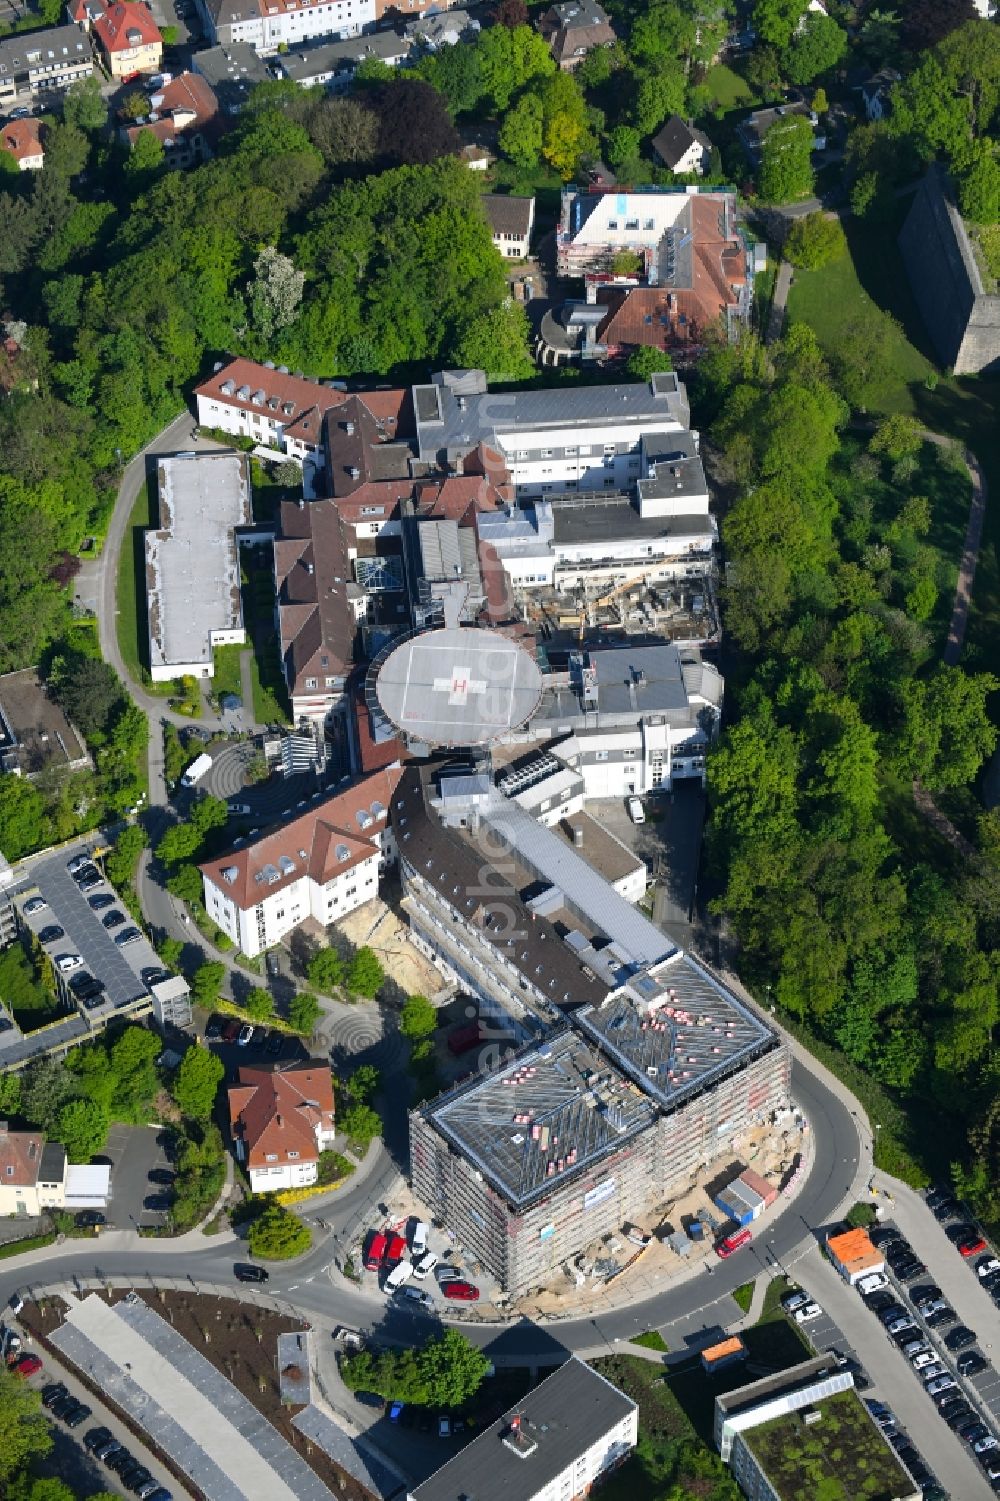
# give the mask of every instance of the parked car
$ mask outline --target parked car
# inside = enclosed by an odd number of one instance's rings
[[[942,1393],[953,1388],[957,1390],[957,1382],[949,1375],[942,1375],[929,1382],[926,1388],[929,1395],[936,1397]]]
[[[101,893],[88,899],[90,908],[95,911],[100,911],[112,905],[116,898],[110,893]]]
[[[237,1280],[244,1282],[263,1283],[269,1281],[269,1273],[265,1268],[249,1263],[236,1263],[234,1267],[234,1275]]]
[[[944,1222],[961,1213],[961,1207],[953,1197],[948,1197],[939,1201],[932,1211],[939,1222]]]
[[[62,1397],[68,1395],[68,1390],[62,1381],[54,1383],[50,1383],[42,1388],[41,1398],[43,1407],[49,1408]]]
[[[743,1229],[719,1241],[715,1248],[718,1256],[722,1259],[726,1259],[743,1246],[749,1244],[752,1238],[752,1233],[750,1229]]]
[[[83,1210],[76,1215],[75,1223],[82,1228],[97,1228],[103,1226],[107,1223],[105,1214],[95,1210]]]
[[[386,1291],[390,1293],[401,1287],[413,1275],[413,1265],[409,1260],[404,1259],[393,1266],[386,1278],[384,1286]]]
[[[119,947],[123,947],[140,940],[142,935],[138,928],[134,927],[127,927],[115,935],[114,941]]]
[[[964,1258],[969,1258],[985,1250],[987,1245],[985,1239],[978,1235],[957,1242],[957,1249]]]
[[[949,1374],[945,1365],[939,1360],[934,1360],[920,1371],[920,1375],[925,1384],[929,1384],[933,1380],[942,1375]]]
[[[282,1033],[275,1029],[270,1034],[267,1040],[265,1051],[267,1056],[274,1057],[279,1056],[282,1051],[284,1044],[284,1037]]]
[[[411,1285],[397,1288],[393,1295],[395,1299],[408,1302],[420,1307],[430,1308],[434,1304],[429,1294]]]
[[[89,1431],[84,1438],[84,1447],[90,1452],[94,1452],[102,1447],[112,1439],[111,1431],[105,1427],[97,1427]]]
[[[798,1309],[806,1305],[809,1301],[808,1295],[800,1289],[789,1292],[780,1299],[781,1306],[786,1313],[793,1313]]]
[[[969,1376],[977,1374],[986,1369],[988,1363],[983,1355],[979,1351],[967,1349],[960,1354],[956,1361],[956,1367],[959,1373],[964,1376]]]
[[[463,1274],[459,1269],[447,1264],[439,1264],[435,1269],[435,1277],[439,1285],[443,1285],[447,1282],[452,1281],[463,1280]]]
[[[956,1317],[953,1309],[947,1306],[928,1317],[925,1321],[928,1327],[932,1329],[937,1329],[948,1323],[954,1322]]]
[[[67,869],[71,875],[74,875],[91,863],[91,858],[88,852],[82,852],[71,858],[67,863]]]
[[[419,1280],[425,1279],[434,1269],[438,1262],[438,1258],[436,1254],[432,1252],[426,1252],[414,1265],[414,1277]]]
[[[630,797],[627,801],[627,808],[630,819],[634,825],[641,825],[645,823],[645,815],[641,800],[637,797]]]
[[[417,1219],[413,1227],[410,1243],[410,1249],[413,1259],[418,1260],[426,1253],[429,1227],[425,1221]]]
[[[918,1353],[910,1359],[915,1370],[920,1371],[938,1363],[935,1353],[929,1350],[925,1350]]]
[[[795,1310],[793,1316],[796,1323],[803,1324],[821,1316],[823,1311],[819,1304],[810,1301],[803,1306]]]
[[[222,1030],[221,1036],[223,1041],[229,1043],[236,1041],[240,1034],[241,1029],[241,1025],[237,1020],[233,1019],[226,1022]]]
[[[213,1013],[206,1024],[204,1036],[206,1041],[220,1040],[224,1025],[224,1019]],[[147,979],[145,969],[142,973],[143,980]]]
[[[20,1356],[13,1369],[15,1374],[20,1377],[25,1378],[34,1374],[42,1369],[43,1363],[40,1357],[32,1352]]]
[[[927,1266],[917,1258],[895,1267],[895,1273],[898,1279],[908,1283],[927,1272]]]
[[[479,1288],[464,1280],[449,1280],[441,1284],[441,1290],[444,1297],[451,1300],[475,1302],[481,1297]]]
[[[38,935],[38,939],[41,944],[49,944],[57,941],[65,936],[65,931],[61,926],[54,924],[50,924],[40,930]]]
[[[991,1254],[987,1254],[980,1259],[976,1265],[977,1276],[983,1281],[1000,1271],[1000,1260]]]
[[[248,1046],[253,1038],[255,1031],[255,1027],[248,1023],[240,1027],[237,1038],[237,1046],[244,1047]]]
[[[879,1320],[885,1327],[901,1317],[906,1316],[906,1311],[898,1301],[893,1301],[883,1308],[879,1310],[878,1315]]]
[[[82,893],[90,892],[103,883],[103,878],[97,870],[94,869],[83,874],[78,881],[79,888]]]
[[[388,1241],[386,1234],[382,1232],[372,1232],[369,1237],[364,1252],[364,1263],[366,1270],[377,1271],[385,1257]]]
[[[65,973],[69,973],[83,965],[83,961],[80,954],[68,953],[57,956],[56,965],[60,972]]]
[[[76,1402],[72,1410],[64,1416],[64,1421],[69,1428],[74,1429],[78,1427],[88,1418],[92,1415],[92,1409],[84,1403]]]
[[[961,1350],[976,1342],[977,1334],[965,1325],[959,1325],[945,1336],[944,1342],[948,1349],[955,1351]]]
[[[145,1196],[143,1203],[143,1208],[148,1211],[155,1212],[164,1212],[170,1209],[172,1201],[172,1196],[165,1193],[156,1193]]]
[[[105,915],[102,920],[103,926],[108,930],[121,926],[125,921],[124,915],[120,910],[115,909]]]
[[[858,1290],[863,1296],[868,1297],[873,1293],[889,1287],[889,1278],[883,1273],[875,1272],[860,1278],[857,1284]]]
[[[47,908],[47,902],[39,895],[28,900],[24,905],[23,912],[28,915],[32,915]]]
[[[893,1337],[910,1330],[917,1330],[916,1322],[906,1315],[902,1315],[890,1321],[886,1327],[888,1334]]]

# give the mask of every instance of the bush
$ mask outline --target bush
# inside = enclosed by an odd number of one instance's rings
[[[18,1255],[53,1244],[57,1237],[54,1231],[0,1245],[0,1260]]]
[[[374,999],[385,980],[385,972],[374,951],[366,946],[357,950],[351,961],[346,978],[346,986],[351,994],[369,999]]]
[[[320,949],[307,963],[307,975],[310,983],[323,992],[329,994],[335,991],[343,982],[343,960],[337,950],[332,948]]]
[[[292,1000],[289,1006],[289,1022],[295,1031],[306,1036],[310,1035],[322,1009],[316,996],[308,992],[299,992]]]
[[[823,213],[818,211],[804,216],[793,223],[788,233],[784,247],[784,256],[795,267],[808,270],[818,269],[845,254],[847,247],[846,237],[839,220],[829,218]]]
[[[874,1205],[864,1202],[856,1202],[845,1216],[845,1222],[849,1228],[866,1228],[875,1223],[877,1217]]]
[[[361,1154],[367,1151],[370,1142],[382,1134],[382,1123],[380,1117],[370,1106],[362,1104],[354,1104],[344,1113],[340,1120],[340,1124],[349,1139],[352,1146]]]

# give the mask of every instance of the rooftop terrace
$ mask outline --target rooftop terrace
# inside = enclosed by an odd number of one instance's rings
[[[742,1433],[743,1441],[754,1456],[782,1501],[873,1501],[896,1501],[916,1494],[914,1486],[852,1389],[826,1398],[807,1409],[782,1416]],[[820,1418],[807,1422],[803,1413],[818,1413]]]

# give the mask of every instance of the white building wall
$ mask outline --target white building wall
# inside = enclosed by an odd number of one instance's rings
[[[314,1160],[296,1163],[278,1164],[261,1168],[251,1168],[249,1173],[251,1192],[272,1192],[309,1186],[316,1182],[318,1174],[318,1163]]]
[[[305,875],[275,893],[264,895],[254,907],[240,909],[230,895],[203,876],[205,906],[209,916],[238,946],[246,956],[254,957],[276,944],[310,915],[325,925],[337,922],[377,894],[380,857],[374,854],[321,886]]]
[[[282,43],[293,46],[307,39],[319,37],[347,39],[357,36],[364,30],[373,28],[375,21],[375,0],[323,0],[323,3],[300,10],[291,10],[263,17],[263,40],[260,50],[264,52],[276,51]]]
[[[577,245],[610,245],[618,247],[648,246],[657,245],[664,233],[676,223],[686,205],[687,195],[682,192],[663,194],[652,193],[640,195],[610,192],[602,195],[597,205],[570,243]]]

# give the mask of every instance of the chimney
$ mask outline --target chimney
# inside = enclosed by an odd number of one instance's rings
[[[314,564],[311,562],[307,562],[305,566],[307,574],[311,576],[314,575]]]
[[[584,840],[584,831],[582,826],[573,826],[573,841],[574,847],[579,848],[583,846]]]
[[[360,469],[356,466],[351,466],[348,471],[350,478],[356,480],[360,478]]]
[[[353,421],[346,421],[344,424],[344,430],[347,435],[353,435],[354,431],[354,425]]]
[[[276,1123],[279,1128],[283,1126],[283,1120],[282,1116],[279,1111],[276,1115]]]

